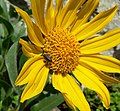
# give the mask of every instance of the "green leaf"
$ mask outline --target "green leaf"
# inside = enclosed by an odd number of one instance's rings
[[[2,15],[4,17],[8,20],[9,20],[9,14],[7,10],[7,6],[5,0],[0,0],[0,5],[2,9],[3,12]]]
[[[0,70],[1,72],[4,64],[4,60],[1,54],[0,57]]]
[[[6,95],[4,88],[2,88],[0,89],[1,91],[0,99],[3,101],[5,98],[5,93]]]
[[[2,107],[2,101],[0,101],[0,111],[1,111]]]
[[[8,83],[3,80],[0,79],[0,87],[3,87],[4,88],[6,92],[10,89],[12,88]]]
[[[15,88],[15,87],[14,83],[18,73],[17,70],[17,52],[18,42],[15,42],[10,48],[6,56],[5,57],[5,62],[7,69],[9,77],[10,80],[13,87]]]
[[[2,111],[9,111],[8,108],[9,110],[11,103],[12,105],[12,98],[11,97],[7,97],[7,99],[6,97],[2,103]]]
[[[2,53],[2,40],[0,35],[0,56]]]
[[[19,69],[21,69],[24,64],[27,60],[28,59],[23,53],[20,57],[19,64]]]
[[[14,31],[13,27],[10,22],[9,22],[5,19],[2,17],[0,17],[0,25],[1,23],[4,24],[7,29],[8,33],[8,36],[11,36],[12,35]]]
[[[8,51],[10,46],[11,40],[10,38],[7,38],[2,41],[2,46],[1,55],[4,56]]]
[[[1,6],[0,7],[0,16],[3,12],[3,10]]]
[[[61,104],[64,100],[63,99],[62,95],[60,94],[55,94],[53,95],[52,95],[48,97],[46,97],[43,99],[38,103],[31,107],[31,111],[49,111],[54,108]]]
[[[5,93],[4,91],[5,98],[6,97],[12,96],[11,95],[13,91],[11,86],[5,81],[0,79],[0,88],[3,89],[4,89]],[[1,97],[3,97],[3,93],[2,92]],[[2,91],[3,90],[1,90],[1,91]]]
[[[12,41],[15,42],[13,41],[17,41],[21,38],[20,37],[26,36],[26,29],[25,24],[24,24],[20,21],[15,21],[18,23],[14,23],[12,24],[14,29],[14,33],[12,37],[11,38]]]

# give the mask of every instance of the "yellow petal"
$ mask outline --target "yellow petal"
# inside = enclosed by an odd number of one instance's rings
[[[107,72],[113,72],[120,73],[120,61],[112,57],[103,55],[87,55],[83,57],[80,57],[80,61],[82,61],[95,68],[102,71]]]
[[[74,105],[75,106],[80,110],[83,111],[90,111],[90,108],[88,103],[85,98],[83,93],[82,92],[80,88],[76,82],[71,76],[67,74],[66,76],[62,76],[61,74],[56,74],[58,75],[53,74],[55,75],[52,75],[52,83],[55,88],[56,89],[63,93],[67,94],[68,101],[70,99],[72,99],[68,102],[70,103],[71,101]]]
[[[21,98],[21,102],[25,102],[24,101],[33,97],[37,95],[42,92],[43,89],[47,80],[49,69],[45,67],[44,67],[40,70],[38,71],[40,72],[36,72],[38,73],[34,75],[36,75],[34,79],[32,75],[31,78],[32,82],[29,82],[25,88],[22,94]]]
[[[40,50],[35,49],[37,48],[32,47],[32,45],[22,39],[20,39],[19,42],[22,46],[22,50],[24,54],[28,57],[32,57],[39,54],[40,52]]]
[[[30,75],[36,75],[34,73],[38,72],[34,70],[39,70],[45,65],[41,56],[40,55],[36,55],[38,56],[35,56],[26,61],[23,67],[22,66],[22,71],[21,69],[20,73],[17,78],[15,82],[16,85],[22,85],[28,83],[29,79],[33,76]]]
[[[32,22],[28,14],[24,11],[19,8],[16,8],[16,11],[21,15],[25,22],[27,26],[28,36],[32,43],[34,43],[36,46],[41,47],[42,45],[41,41],[39,41],[38,36],[40,35],[37,36],[35,32],[37,30],[34,30],[34,27]]]
[[[56,23],[57,21],[56,25],[59,26],[60,26],[63,20],[63,19],[67,12],[70,4],[72,1],[73,0],[69,0],[67,4],[65,4],[65,5],[58,14],[57,16]]]
[[[78,41],[81,40],[82,40],[89,37],[93,35],[99,31],[103,28],[111,21],[115,14],[118,8],[117,6],[114,7],[106,11],[100,13],[94,18],[89,22],[85,24],[80,27],[76,28],[77,29],[72,32],[74,36],[75,34]]]
[[[92,90],[93,90],[98,93],[103,103],[104,107],[109,108],[110,102],[110,97],[109,93],[107,89],[101,81],[99,81],[99,80],[93,73],[92,74],[90,70],[80,65],[75,69],[77,70],[73,71],[73,73],[78,80],[80,82],[86,86],[87,87],[91,89]]]
[[[39,27],[43,34],[46,35],[47,33],[44,19],[45,5],[45,1],[47,0],[31,0],[32,12],[37,24],[38,24]]]
[[[43,45],[45,42],[41,31],[39,27],[34,23],[33,24],[34,31],[38,39],[41,43]]]
[[[58,84],[63,80],[61,74],[53,74],[52,77],[52,83],[55,88],[61,92],[64,93],[67,93],[65,92],[64,91],[62,84]]]
[[[46,21],[47,27],[49,30],[53,29],[53,28],[55,25],[55,10],[53,4],[53,0],[49,0],[47,6],[45,19]]]
[[[57,20],[57,25],[60,26],[61,26],[61,25],[63,21],[64,20],[66,19],[64,19],[68,12],[69,10],[71,14],[73,9],[74,10],[77,6],[79,3],[80,2],[85,1],[83,0],[79,1],[81,0],[72,1],[74,0],[70,0],[68,1],[67,2],[60,12],[59,12],[56,22]]]
[[[59,23],[58,19],[59,21],[59,16],[61,15],[61,11],[63,8],[64,1],[62,0],[56,0],[55,15],[55,23],[56,27]]]
[[[71,31],[75,30],[76,29],[77,31],[77,28],[82,26],[83,24],[87,22],[90,16],[96,8],[98,6],[99,0],[88,0],[82,7],[80,10],[80,11],[77,15],[76,23],[74,24]]]
[[[72,109],[74,109],[74,111],[77,111],[75,106],[73,102],[70,100],[72,100],[70,96],[65,93],[63,93],[63,96],[68,106]]]
[[[105,35],[90,39],[87,40],[82,43],[81,42],[81,46],[80,50],[82,54],[89,54],[98,53],[109,49],[119,44],[120,44],[120,36],[119,38],[120,34],[120,28],[119,28],[112,30],[105,34]]]
[[[93,74],[101,81],[105,83],[120,83],[120,81],[116,79],[111,77],[97,69],[92,65],[91,64],[87,64],[87,63],[82,61],[82,59],[79,60],[80,65],[81,65],[86,68]]]
[[[69,5],[69,9],[66,14],[62,22],[62,25],[61,26],[65,28],[68,28],[74,21],[77,16],[78,11],[81,7],[85,1],[86,0],[76,0],[74,5],[73,3],[72,5],[72,2],[70,7]]]
[[[56,8],[57,12],[59,12],[63,6],[63,0],[56,0]]]

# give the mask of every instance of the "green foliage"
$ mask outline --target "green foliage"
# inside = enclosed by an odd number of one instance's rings
[[[111,101],[110,108],[107,110],[112,111],[120,111],[120,84],[114,84],[110,86],[108,86],[108,89],[110,92]],[[87,97],[87,101],[88,100],[92,110],[95,111],[108,111],[103,107],[102,103],[96,93],[88,89],[84,89],[85,96]]]
[[[56,94],[56,91],[50,86],[52,91],[51,94],[48,90],[47,92],[48,86],[47,84],[45,91],[46,93],[41,94],[34,98],[30,100],[23,103],[20,103],[19,100],[21,92],[21,90],[17,87],[15,85],[15,80],[17,76],[19,71],[23,65],[27,58],[22,54],[21,48],[19,44],[18,43],[20,37],[22,37],[27,38],[26,34],[26,30],[25,25],[21,20],[15,11],[14,7],[6,3],[8,1],[2,0],[0,2],[0,111],[12,111],[19,110],[24,111],[28,110],[39,111],[48,111],[62,103],[64,101],[61,95],[60,94]],[[22,8],[26,7],[26,4],[25,5],[22,3],[27,3],[25,1],[21,2],[19,1],[9,0],[11,3],[16,4],[19,2],[23,5],[18,4],[18,6]],[[46,105],[44,108],[43,106],[46,104]],[[28,10],[27,7],[26,10]],[[48,103],[49,101],[49,105]]]
[[[31,110],[34,111],[49,111],[54,108],[54,107],[59,105],[59,104],[63,102],[63,98],[62,95],[58,94],[55,94],[44,98],[38,103],[31,107]]]
[[[19,97],[18,93],[20,93],[19,89],[17,88],[15,88],[15,86],[14,82],[18,73],[17,72],[17,61],[18,45],[18,41],[19,39],[21,31],[23,32],[21,35],[25,34],[22,30],[24,30],[26,29],[21,26],[22,27],[17,30],[20,32],[14,32],[18,29],[13,28],[16,27],[20,20],[14,17],[10,17],[10,14],[8,6],[9,4],[5,3],[8,2],[4,0],[0,0],[0,111],[11,111],[17,109],[19,105],[18,101]],[[17,101],[16,99],[15,97],[17,97]],[[14,20],[14,21],[11,20],[15,19]],[[15,11],[14,9],[13,11]]]
[[[0,111],[50,111],[54,108],[57,107],[62,111],[71,111],[65,103],[63,98],[59,92],[54,89],[51,84],[47,83],[46,87],[45,87],[43,92],[37,96],[29,100],[22,103],[19,102],[21,93],[22,92],[21,88],[15,86],[15,80],[17,76],[23,65],[27,59],[27,57],[22,54],[21,47],[19,44],[19,38],[21,37],[27,39],[27,37],[25,25],[21,19],[16,12],[13,6],[9,5],[11,3],[23,9],[29,13],[30,12],[32,11],[27,8],[29,7],[26,1],[22,0],[0,0]],[[109,111],[120,111],[120,84],[111,85],[113,86],[108,86],[110,91],[111,97],[111,105]],[[105,111],[105,109],[102,104],[95,92],[92,91],[88,89],[84,89],[84,93],[91,107],[92,111]]]
[[[18,42],[15,42],[10,48],[7,53],[5,57],[5,62],[7,69],[9,77],[10,80],[13,87],[15,87],[15,84],[14,83],[18,73],[17,70],[17,50]]]

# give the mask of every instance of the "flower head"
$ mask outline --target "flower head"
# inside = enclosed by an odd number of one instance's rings
[[[21,97],[21,102],[22,102],[37,95],[42,92],[47,80],[48,74],[51,76],[52,80],[53,87],[62,93],[65,100],[68,105],[75,110],[77,108],[83,111],[90,111],[89,105],[85,98],[83,93],[80,88],[80,82],[86,87],[96,92],[102,101],[104,106],[108,109],[110,102],[110,96],[108,91],[106,87],[103,83],[118,83],[119,81],[105,74],[104,72],[115,72],[120,73],[120,61],[112,57],[100,54],[100,52],[107,50],[119,44],[120,42],[120,29],[118,28],[112,30],[101,36],[96,34],[109,23],[115,14],[117,10],[117,5],[107,11],[101,12],[88,22],[91,15],[97,6],[98,6],[99,0],[68,0],[64,5],[63,0],[55,0],[55,4],[53,4],[53,0],[31,0],[33,19],[30,18],[26,12],[18,8],[15,9],[22,17],[27,25],[27,29],[29,40],[28,42],[22,39],[19,41],[22,46],[23,53],[29,58],[24,65],[18,76],[16,80],[16,85],[21,85],[26,84],[26,85]]]

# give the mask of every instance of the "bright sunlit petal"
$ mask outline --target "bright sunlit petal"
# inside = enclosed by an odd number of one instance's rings
[[[24,65],[21,71],[20,72],[20,73],[17,78],[15,84],[17,85],[21,85],[25,84],[31,79],[33,78],[31,78],[32,76],[37,74],[37,70],[38,71],[45,65],[43,61],[42,57],[37,55],[38,56],[35,56],[29,59]]]
[[[63,22],[62,20],[62,25],[60,26],[63,26],[65,28],[69,28],[70,25],[74,22],[78,15],[77,16],[78,10],[79,9],[80,9],[83,4],[85,1],[86,0],[78,0],[74,1],[77,3],[73,4],[75,2],[72,3],[71,4],[70,8],[66,15],[65,16]]]
[[[29,82],[28,83],[25,88],[22,94],[21,98],[21,102],[25,102],[24,101],[37,95],[42,92],[43,89],[47,80],[49,69],[45,67],[42,68],[42,69],[38,71],[38,73],[34,75],[36,77],[31,79],[33,80]]]
[[[110,97],[109,93],[107,89],[104,84],[100,81],[99,80],[90,70],[80,65],[79,65],[75,71],[73,71],[73,73],[75,76],[79,81],[80,82],[86,86],[87,87],[91,89],[92,90],[93,90],[99,94],[102,101],[105,107],[108,108],[110,104]]]
[[[28,57],[34,57],[34,56],[39,54],[39,50],[35,49],[37,48],[32,47],[32,45],[22,39],[20,39],[19,42],[22,46],[22,50],[24,54]]]
[[[21,38],[19,42],[22,46],[22,50],[25,55],[29,57],[23,66],[16,80],[16,85],[22,85],[26,84],[25,88],[22,94],[20,102],[22,102],[35,96],[42,92],[45,85],[48,77],[50,77],[48,82],[52,83],[53,87],[57,90],[61,92],[66,102],[71,108],[75,110],[79,109],[81,111],[90,111],[90,107],[84,95],[82,90],[80,88],[81,83],[90,89],[96,92],[102,101],[105,108],[108,109],[110,104],[110,97],[109,93],[107,89],[103,83],[119,83],[120,81],[113,78],[109,76],[106,72],[115,72],[120,73],[120,61],[112,57],[100,55],[101,51],[107,50],[119,44],[120,42],[120,29],[118,28],[110,31],[103,35],[97,34],[103,28],[110,22],[117,11],[118,7],[116,6],[106,11],[101,12],[92,19],[90,16],[94,11],[99,4],[99,0],[68,0],[65,2],[62,0],[31,0],[31,6],[33,15],[31,19],[26,12],[18,8],[15,9],[21,16],[24,20],[27,26],[28,39],[26,36],[25,41]]]
[[[89,72],[90,72],[95,75],[98,79],[104,83],[120,83],[120,81],[112,77],[111,77],[107,74],[99,70],[92,65],[90,64],[88,64],[81,59],[79,61],[80,65],[81,65],[89,70]]]
[[[71,101],[79,110],[84,111],[90,111],[90,109],[89,105],[86,100],[80,88],[73,78],[69,75],[63,76],[60,74],[59,75],[55,75],[54,76],[54,81],[53,79],[52,83],[55,88],[56,89],[63,93],[67,94],[68,99],[72,98],[71,99]],[[60,77],[58,78],[57,76],[58,76]],[[62,89],[61,87],[62,85]]]
[[[28,14],[24,11],[19,8],[16,8],[16,11],[21,15],[25,22],[27,26],[29,39],[32,41],[30,42],[33,42],[36,46],[41,47],[42,45],[41,40],[40,42],[36,34],[35,33],[34,26],[33,28],[33,23],[30,18]]]
[[[82,40],[89,37],[93,35],[99,31],[103,28],[111,21],[115,14],[118,8],[117,6],[114,7],[106,11],[102,12],[99,14],[89,22],[83,25],[72,32],[75,36],[76,34],[76,37],[78,41],[81,40]]]
[[[83,57],[81,57],[80,61],[82,61],[88,64],[93,67],[94,67],[99,70],[107,72],[113,72],[120,73],[120,61],[110,56],[100,55],[87,55]]]
[[[77,30],[78,28],[79,27],[80,27],[85,23],[87,22],[90,16],[96,8],[98,6],[99,2],[99,0],[88,0],[82,7],[80,10],[80,11],[77,15],[76,21],[73,26],[71,30],[72,33],[73,30]]]
[[[84,41],[86,42],[81,43],[81,48],[80,49],[82,54],[89,54],[98,53],[109,49],[119,44],[120,42],[120,36],[119,38],[120,34],[120,28],[118,28],[113,30],[112,30],[105,34],[106,35],[101,36],[91,39]]]
[[[34,17],[36,21],[39,26],[40,30],[41,28],[42,33],[46,35],[47,33],[46,27],[45,24],[44,16],[45,6],[45,1],[47,0],[31,0],[32,12]]]

